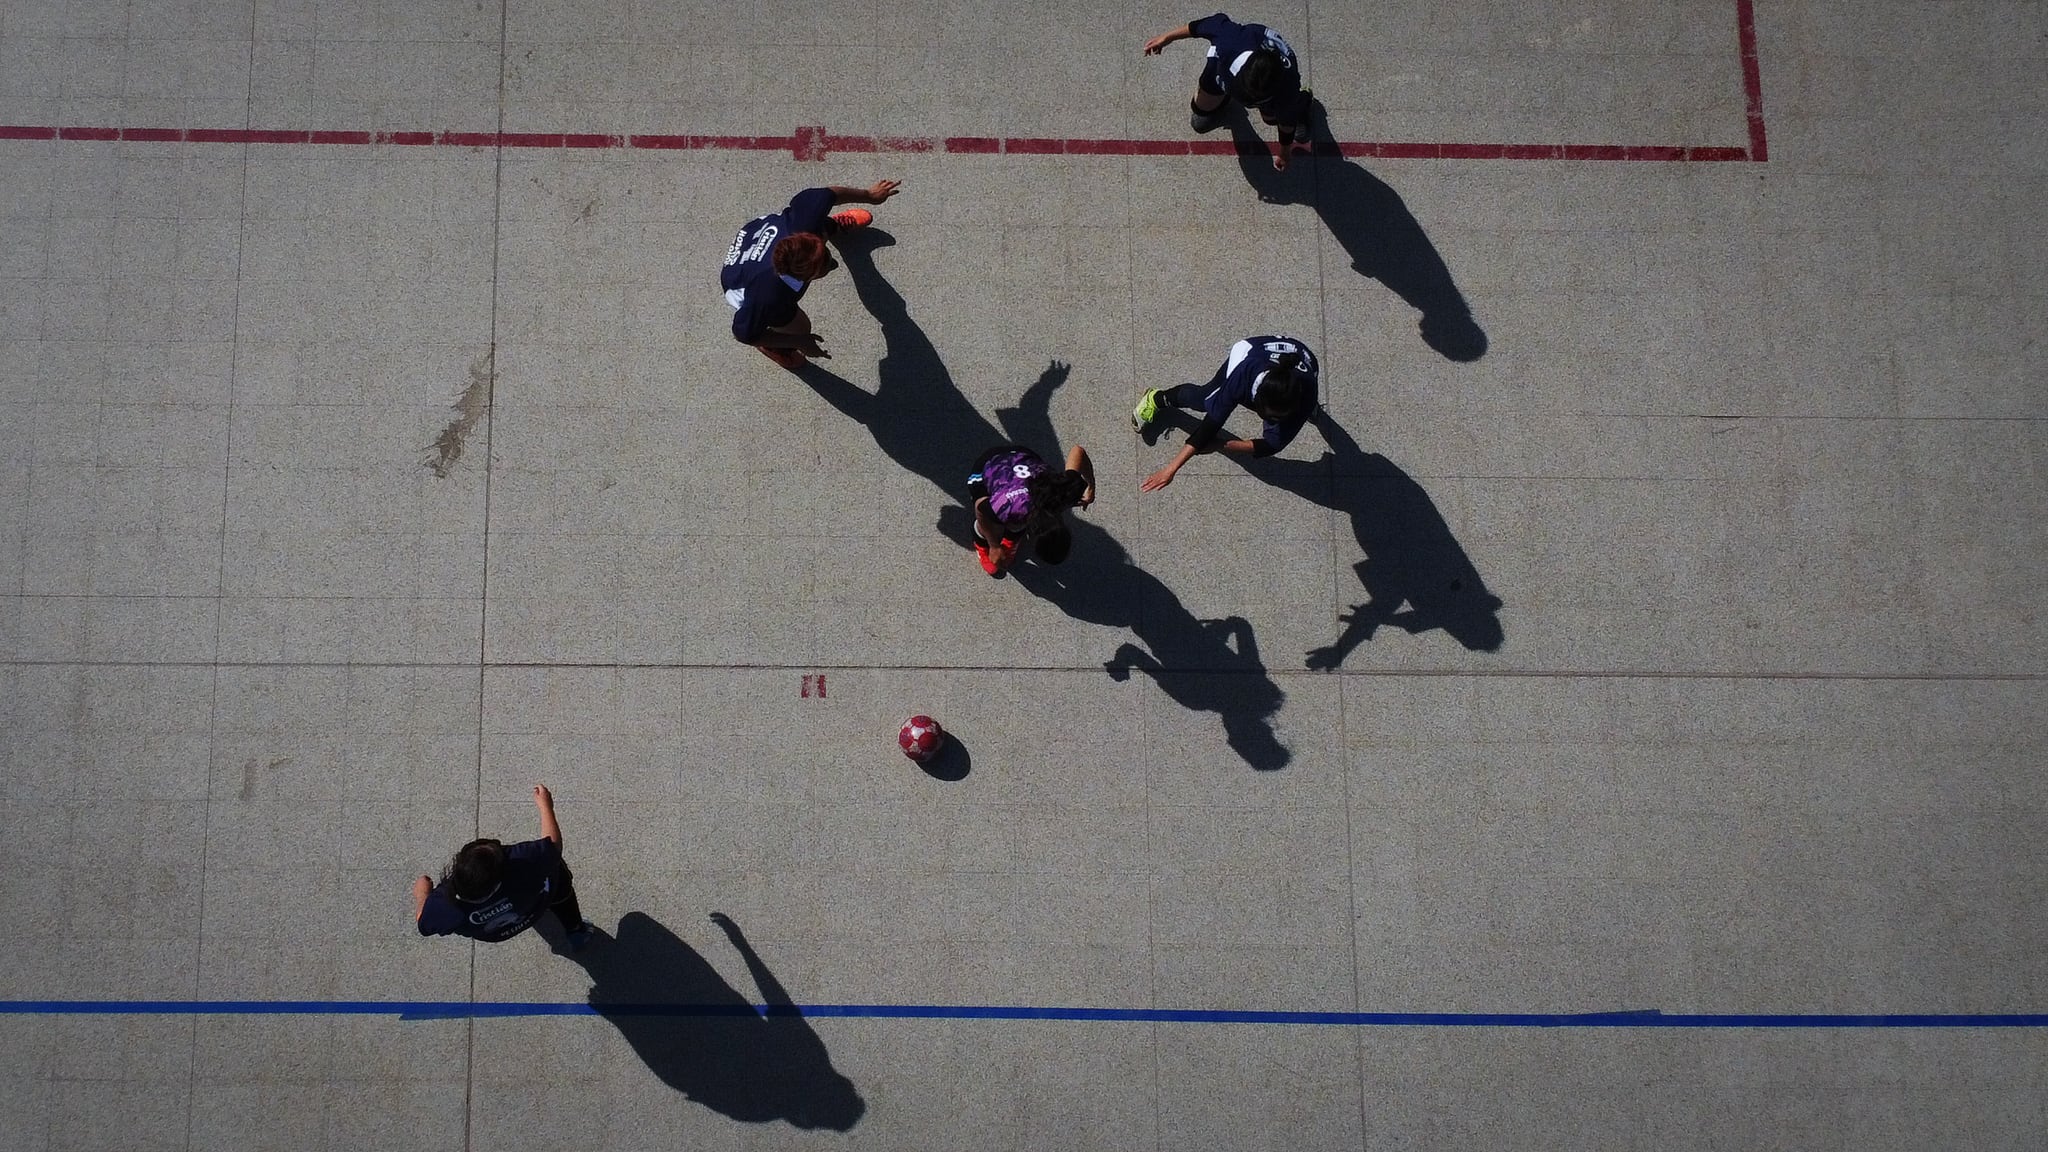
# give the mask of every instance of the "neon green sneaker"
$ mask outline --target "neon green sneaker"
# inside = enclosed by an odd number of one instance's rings
[[[1132,413],[1132,424],[1135,432],[1142,434],[1151,423],[1157,419],[1160,396],[1163,390],[1157,388],[1148,390],[1141,395]]]

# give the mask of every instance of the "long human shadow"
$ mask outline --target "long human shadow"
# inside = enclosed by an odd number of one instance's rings
[[[1312,116],[1314,155],[1310,162],[1294,162],[1285,173],[1271,168],[1271,150],[1241,108],[1233,104],[1230,121],[1242,174],[1265,203],[1310,205],[1352,261],[1353,270],[1382,283],[1421,313],[1420,333],[1425,343],[1451,361],[1476,361],[1486,353],[1488,340],[1441,256],[1397,192],[1360,165],[1344,158],[1328,126],[1325,110],[1317,100]]]
[[[907,303],[874,264],[874,250],[895,244],[893,237],[873,226],[839,241],[840,259],[865,309],[878,321],[886,341],[875,391],[867,392],[813,360],[795,374],[840,412],[864,426],[889,458],[957,498],[978,455],[1001,442],[1002,434],[954,385],[934,346],[910,316]]]
[[[1346,514],[1365,557],[1353,566],[1369,598],[1339,618],[1348,625],[1332,644],[1308,652],[1306,664],[1309,669],[1332,670],[1383,624],[1415,634],[1439,628],[1471,651],[1496,651],[1505,639],[1498,613],[1504,602],[1491,592],[1423,487],[1381,454],[1368,453],[1324,410],[1313,419],[1332,450],[1315,462],[1269,458],[1247,466],[1270,482],[1308,500]]]
[[[1134,564],[1121,542],[1076,510],[1067,517],[1073,532],[1072,554],[1058,567],[1028,561],[1011,570],[1016,583],[1077,619],[1132,631],[1139,641],[1120,645],[1104,668],[1120,681],[1135,668],[1150,674],[1171,699],[1186,709],[1218,714],[1230,747],[1255,770],[1278,770],[1291,758],[1272,728],[1285,694],[1265,671],[1250,624],[1239,617],[1207,622],[1192,615],[1167,585]],[[1054,364],[1029,387],[1017,407],[1000,410],[1000,429],[961,394],[928,337],[910,315],[907,303],[873,263],[873,249],[894,241],[870,228],[841,242],[841,260],[864,306],[881,326],[885,344],[875,392],[869,393],[814,362],[796,374],[837,409],[865,426],[878,445],[896,463],[933,483],[951,498],[937,517],[940,531],[966,546],[972,542],[971,514],[959,502],[973,461],[986,449],[1006,440],[1046,450],[1060,442],[1049,416],[1050,397],[1068,376],[1063,365]]]
[[[1144,672],[1183,709],[1216,713],[1224,726],[1228,744],[1255,770],[1283,768],[1292,756],[1273,732],[1272,719],[1284,701],[1284,693],[1265,670],[1251,624],[1240,616],[1205,621],[1191,614],[1167,586],[1131,562],[1127,552],[1111,534],[1075,514],[1069,518],[1075,536],[1072,557],[1061,566],[1019,565],[1012,573],[1020,585],[1078,619],[1134,631],[1140,643],[1122,643],[1104,667],[1114,680],[1126,680],[1133,668]],[[1050,400],[1064,378],[1040,377],[1015,406],[997,410],[1005,435],[1019,443],[1059,443],[1050,415]],[[1097,594],[1117,581],[1134,586],[1135,596],[1114,597]],[[964,509],[951,518],[966,527]]]
[[[783,1120],[798,1128],[850,1130],[867,1108],[851,1081],[833,1068],[825,1047],[736,924],[722,915],[712,915],[744,960],[766,1008],[765,1013],[728,984],[700,954],[652,917],[636,910],[622,919],[616,936],[572,956],[594,980],[587,1001],[622,1033],[636,1053],[663,1082],[704,1106],[733,1119],[753,1123]]]

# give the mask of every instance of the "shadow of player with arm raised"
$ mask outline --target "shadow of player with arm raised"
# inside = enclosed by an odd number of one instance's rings
[[[1274,734],[1272,719],[1284,701],[1284,693],[1265,671],[1250,623],[1239,616],[1204,621],[1191,614],[1167,585],[1131,562],[1127,551],[1110,533],[1076,517],[1073,557],[1058,570],[1028,564],[1015,570],[1016,579],[1025,588],[1075,618],[1134,631],[1140,643],[1121,643],[1104,667],[1113,680],[1126,680],[1133,669],[1147,673],[1183,709],[1216,713],[1223,724],[1229,746],[1255,770],[1283,768],[1292,756]],[[997,411],[1005,434],[1017,442],[1057,442],[1049,411],[1052,397],[1067,375],[1048,371],[1025,392],[1016,406]]]
[[[849,1079],[835,1071],[823,1043],[730,918],[714,913],[712,917],[741,955],[767,1006],[766,1016],[724,980],[712,965],[671,931],[643,912],[625,915],[614,939],[574,955],[594,981],[587,1000],[598,1013],[617,1028],[639,1057],[661,1081],[704,1106],[736,1120],[759,1123],[780,1119],[800,1128],[850,1130],[865,1113],[865,1104]]]
[[[1352,566],[1369,598],[1340,617],[1347,626],[1333,643],[1308,653],[1307,668],[1332,670],[1383,624],[1416,634],[1439,628],[1471,651],[1497,651],[1505,638],[1498,614],[1504,603],[1488,589],[1470,558],[1423,487],[1384,456],[1363,451],[1350,434],[1325,411],[1313,418],[1332,450],[1317,461],[1267,459],[1247,466],[1283,489],[1347,515],[1365,557]]]

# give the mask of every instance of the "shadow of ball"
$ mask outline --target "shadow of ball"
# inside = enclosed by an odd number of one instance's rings
[[[919,767],[929,776],[939,781],[952,782],[964,779],[971,770],[971,754],[957,734],[949,731],[945,742],[939,751],[926,760],[918,761]]]

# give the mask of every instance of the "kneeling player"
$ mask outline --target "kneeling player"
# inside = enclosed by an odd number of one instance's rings
[[[1224,363],[1207,384],[1186,383],[1171,389],[1150,389],[1141,396],[1133,414],[1133,427],[1142,433],[1157,419],[1161,402],[1183,409],[1203,411],[1205,417],[1173,461],[1144,479],[1141,489],[1148,492],[1164,488],[1194,455],[1217,449],[1235,455],[1269,456],[1287,446],[1317,408],[1317,364],[1311,351],[1298,340],[1277,336],[1257,336],[1236,342]],[[1252,440],[1230,439],[1217,443],[1215,438],[1232,411],[1239,406],[1248,407],[1265,421],[1260,436]]]
[[[859,208],[835,214],[832,209],[847,202],[879,205],[898,192],[898,181],[883,180],[866,189],[835,186],[812,188],[800,193],[780,212],[750,220],[739,232],[728,251],[720,277],[726,300],[736,313],[732,328],[736,340],[753,346],[785,369],[801,368],[808,356],[829,358],[799,303],[811,283],[839,266],[827,250],[825,240],[872,224],[873,213]]]
[[[1064,471],[1055,472],[1035,451],[1016,445],[1001,445],[982,456],[969,480],[977,537],[975,549],[984,572],[1001,579],[1027,545],[1041,563],[1060,564],[1068,555],[1073,538],[1062,514],[1067,507],[1087,508],[1095,499],[1093,464],[1084,448],[1077,445],[1067,454]]]

